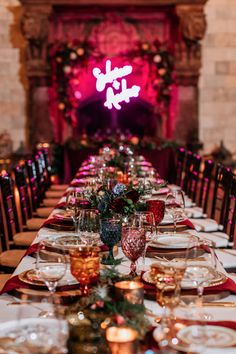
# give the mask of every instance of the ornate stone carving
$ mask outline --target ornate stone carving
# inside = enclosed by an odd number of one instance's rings
[[[178,82],[185,85],[197,85],[197,82],[199,74],[199,70],[201,66],[201,45],[199,41],[203,39],[206,29],[206,21],[203,9],[203,5],[177,5],[176,8],[176,13],[179,18],[180,26],[180,37],[178,41],[175,46],[175,57],[176,61],[175,64]]]
[[[27,73],[29,77],[36,77],[40,76],[43,77],[48,75],[49,67],[47,59],[48,59],[47,51],[48,47],[49,18],[49,12],[27,11],[23,15],[21,24],[22,26],[22,32],[27,41],[26,55]]]

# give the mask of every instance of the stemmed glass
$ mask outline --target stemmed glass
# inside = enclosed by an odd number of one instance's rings
[[[177,190],[167,195],[165,203],[166,210],[168,214],[172,217],[174,225],[174,234],[176,233],[177,223],[179,221],[183,220],[184,218],[184,212],[185,204],[184,195],[182,191],[181,190]]]
[[[99,258],[100,247],[82,245],[76,248],[69,251],[70,259],[70,266],[71,274],[77,279],[80,284],[80,288],[82,295],[87,295],[89,292],[89,288],[91,284],[96,282],[98,279],[100,267],[100,256]]]
[[[211,282],[214,277],[217,267],[217,260],[216,255],[214,249],[214,244],[209,240],[197,240],[194,245],[191,249],[191,253],[192,263],[188,265],[186,272],[186,276],[185,277],[187,281],[192,281],[195,286],[196,284],[198,295],[198,306],[202,309],[203,301],[203,297],[204,287],[208,286]],[[200,265],[197,260],[200,255],[201,259]]]
[[[36,265],[36,269],[37,275],[46,285],[50,293],[51,297],[52,304],[54,304],[54,295],[59,281],[65,276],[67,267],[67,263],[65,253],[63,249],[57,247],[51,243],[49,243],[46,241],[41,241],[38,246],[37,252]],[[51,317],[55,314],[48,312],[44,313],[44,317]]]
[[[134,276],[137,275],[136,270],[136,262],[140,256],[142,256],[144,252],[146,244],[145,229],[137,227],[124,227],[122,229],[121,244],[122,250],[126,257],[131,261],[130,270],[131,270],[130,275]]]
[[[73,221],[75,230],[75,233],[77,233],[78,225],[79,214],[80,212],[79,200],[78,200],[81,193],[75,190],[73,190],[68,193],[66,197],[66,210],[67,212],[71,217]]]
[[[105,219],[101,219],[100,226],[101,224],[100,233],[101,241],[106,245],[109,247],[109,254],[107,258],[102,260],[103,265],[104,264],[114,264],[113,247],[119,242],[121,238],[122,222],[120,219],[114,218],[109,218]]]
[[[147,207],[148,211],[153,213],[156,227],[158,234],[159,230],[158,227],[162,220],[163,220],[165,212],[165,203],[163,200],[155,199],[150,199],[152,200],[147,200]]]
[[[146,211],[142,211],[138,212],[135,212],[132,218],[131,223],[132,221],[132,226],[142,228],[145,230],[146,241],[146,245],[143,254],[143,268],[145,268],[145,260],[147,247],[156,236],[156,230],[154,214],[152,212]]]
[[[78,218],[78,226],[77,230],[79,234],[79,236],[81,240],[84,244],[91,245],[99,240],[100,223],[99,214],[95,209],[81,209]]]

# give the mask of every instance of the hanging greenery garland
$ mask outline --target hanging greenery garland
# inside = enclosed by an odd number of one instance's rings
[[[76,111],[79,106],[82,97],[79,89],[80,85],[80,74],[82,69],[86,67],[91,59],[98,61],[102,60],[105,56],[100,53],[87,41],[82,42],[76,41],[70,42],[60,43],[54,46],[51,51],[51,59],[53,75],[53,84],[57,93],[58,105],[58,109],[62,112],[63,116],[72,126],[76,124]],[[121,54],[121,56],[134,59],[139,57],[148,61],[150,65],[154,65],[155,71],[155,79],[153,83],[153,88],[156,93],[156,101],[160,104],[165,104],[169,102],[171,95],[171,86],[174,81],[173,75],[174,63],[173,57],[166,44],[160,43],[158,40],[153,43],[143,42],[138,43],[137,50]]]

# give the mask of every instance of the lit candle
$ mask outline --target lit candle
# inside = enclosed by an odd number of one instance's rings
[[[137,353],[138,345],[137,339],[138,333],[133,329],[129,327],[118,327],[112,326],[114,327],[109,327],[106,331],[106,338],[107,340],[112,354],[135,354]]]
[[[143,303],[144,295],[144,284],[138,281],[121,281],[115,283],[116,295],[117,299],[125,299],[131,303],[134,304],[141,304]]]

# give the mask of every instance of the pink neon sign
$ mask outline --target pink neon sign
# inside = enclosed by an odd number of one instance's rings
[[[104,106],[111,110],[113,107],[120,111],[121,107],[120,102],[126,102],[126,103],[130,102],[130,99],[139,96],[140,86],[134,85],[130,88],[127,88],[127,79],[123,78],[131,74],[133,69],[131,65],[126,65],[120,68],[116,67],[113,70],[111,67],[111,61],[107,59],[106,64],[106,72],[102,74],[101,69],[95,67],[93,70],[93,76],[97,79],[96,83],[96,87],[97,91],[101,92],[106,89],[106,100]],[[108,83],[111,86],[107,87]]]

